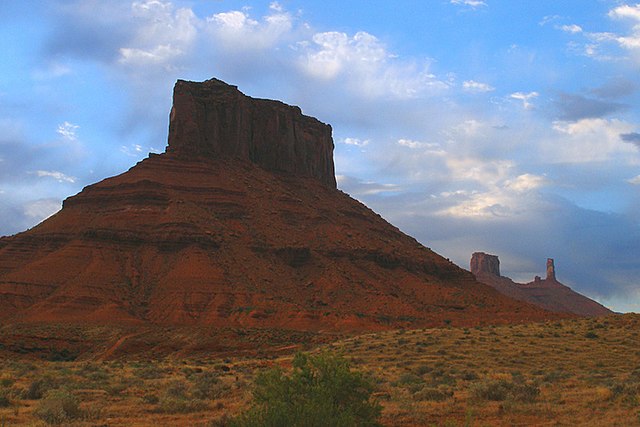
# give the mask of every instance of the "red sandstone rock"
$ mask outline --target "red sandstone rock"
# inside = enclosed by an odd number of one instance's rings
[[[479,252],[475,252],[472,256],[470,267],[472,273],[476,275],[480,272],[482,272],[496,276],[500,276],[499,262],[498,256],[494,255],[490,255],[485,253]]]
[[[476,251],[472,256],[470,263],[471,271],[478,281],[492,286],[503,294],[515,299],[531,303],[551,311],[562,313],[571,313],[588,317],[612,314],[610,310],[598,303],[574,291],[556,280],[554,259],[548,258],[546,268],[546,280],[536,276],[532,282],[525,284],[517,283],[506,277],[500,276],[499,267],[499,261],[497,256]]]
[[[316,178],[325,184],[335,188],[336,184],[334,172],[332,131],[330,126],[308,116],[303,115],[299,107],[290,106],[278,101],[251,98],[241,93],[237,88],[215,79],[199,83],[179,80],[175,85],[170,119],[168,152],[190,157],[197,156],[216,158],[227,156],[249,160],[270,171],[279,171]]]
[[[555,271],[554,261],[551,257],[547,259],[546,272],[546,280],[556,280]]]
[[[27,232],[0,240],[0,317],[6,322],[92,322],[101,324],[186,325],[271,328],[310,331],[371,330],[404,326],[423,327],[443,324],[444,318],[456,325],[531,321],[563,317],[506,297],[490,287],[476,281],[473,276],[407,236],[365,206],[335,188],[330,127],[301,114],[299,109],[274,101],[250,99],[224,83],[212,80],[200,84],[179,81],[176,85],[167,153],[151,156],[124,173],[85,188],[82,192],[64,201],[63,210]]]

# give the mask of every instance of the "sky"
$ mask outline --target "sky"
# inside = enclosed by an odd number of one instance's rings
[[[200,81],[215,77],[235,85],[248,96],[282,100],[333,126],[338,186],[441,255],[468,269],[471,253],[481,251],[500,256],[502,274],[524,283],[545,275],[546,257],[554,258],[559,281],[619,312],[640,311],[640,17],[640,3],[611,0],[422,0],[276,1],[189,0],[6,0],[0,10],[0,235],[9,235],[28,229],[60,209],[62,200],[103,179],[123,172],[152,152],[162,152],[166,146],[172,87],[177,79]]]

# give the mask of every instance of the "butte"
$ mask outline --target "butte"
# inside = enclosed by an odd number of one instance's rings
[[[281,330],[351,332],[406,327],[491,324],[534,321],[562,317],[528,303],[509,298],[400,231],[364,205],[337,189],[334,173],[332,127],[302,113],[300,108],[276,101],[252,98],[218,79],[203,82],[179,81],[175,84],[166,152],[149,156],[124,173],[84,188],[80,193],[65,200],[59,212],[28,231],[0,239],[0,318],[4,324],[54,323],[96,325],[165,326],[169,325],[246,328],[276,328]]]

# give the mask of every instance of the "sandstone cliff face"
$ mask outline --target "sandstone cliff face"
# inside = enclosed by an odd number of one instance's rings
[[[251,98],[240,92],[237,88],[215,79],[199,83],[179,80],[174,87],[173,104],[170,116],[169,138],[167,152],[186,157],[197,156],[215,158],[227,156],[249,160],[270,171],[277,171],[316,178],[321,182],[331,187],[336,187],[333,159],[333,144],[331,127],[311,117],[303,115],[299,107],[290,106],[278,101]]]
[[[480,252],[475,252],[472,256],[470,267],[472,274],[477,275],[480,273],[484,273],[493,275],[500,276],[499,261],[498,256],[484,253]]]
[[[301,114],[299,109],[274,101],[254,100],[241,94],[235,87],[213,80],[201,84],[179,81],[176,85],[167,153],[149,157],[121,175],[94,184],[66,200],[61,211],[29,231],[0,240],[0,317],[6,322],[72,322],[109,324],[116,322],[145,325],[189,325],[237,328],[277,328],[302,331],[345,331],[442,325],[445,318],[455,325],[518,322],[562,317],[504,296],[403,233],[363,205],[335,188],[330,127]]]
[[[472,255],[470,264],[472,272],[478,281],[492,286],[503,294],[515,299],[528,302],[554,312],[575,314],[590,317],[611,314],[610,310],[598,303],[574,291],[565,285],[557,281],[554,262],[552,258],[547,258],[546,269],[546,278],[542,279],[537,275],[533,281],[526,284],[517,283],[506,277],[500,277],[498,256],[477,252]]]

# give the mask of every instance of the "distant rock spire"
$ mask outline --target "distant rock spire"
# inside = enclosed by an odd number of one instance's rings
[[[554,263],[554,259],[552,258],[548,258],[547,261],[547,267],[546,280],[556,280],[555,270]]]

